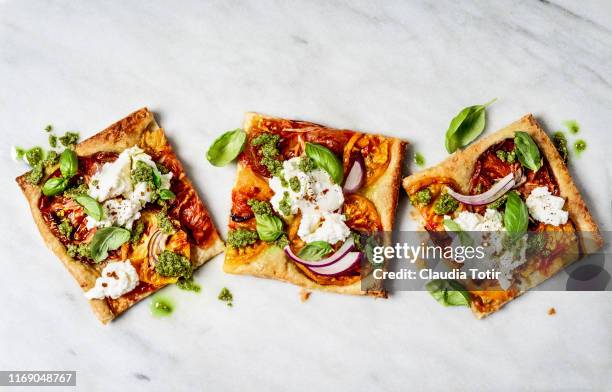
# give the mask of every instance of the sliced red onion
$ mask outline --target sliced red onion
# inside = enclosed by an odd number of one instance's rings
[[[465,204],[477,206],[488,204],[498,199],[515,186],[514,174],[510,173],[505,177],[500,180],[484,193],[476,195],[464,195],[456,192],[449,187],[447,189],[448,194],[457,200]]]
[[[148,253],[151,266],[153,267],[157,264],[158,260],[158,256],[165,248],[166,242],[168,238],[168,235],[164,233],[157,229],[151,236],[148,245]]]
[[[353,193],[360,189],[363,185],[365,181],[366,177],[366,168],[364,160],[362,155],[359,153],[354,155],[352,166],[350,168],[344,184],[343,189],[345,193]]]
[[[294,261],[306,266],[307,267],[322,267],[330,265],[337,262],[354,248],[354,242],[352,237],[349,237],[341,247],[332,255],[322,259],[315,261],[311,261],[302,259],[297,256],[291,249],[288,244],[284,249],[284,250],[288,257]]]
[[[318,267],[306,267],[311,271],[319,275],[332,276],[340,275],[353,267],[360,262],[362,254],[361,252],[350,252],[336,262],[332,264],[324,266]]]

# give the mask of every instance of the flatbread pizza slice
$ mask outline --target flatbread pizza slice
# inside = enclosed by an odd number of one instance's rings
[[[237,177],[232,192],[232,205],[224,265],[226,273],[245,274],[285,281],[307,288],[339,293],[386,297],[386,292],[379,282],[373,281],[367,285],[362,282],[368,263],[364,263],[363,239],[376,233],[392,232],[401,176],[401,167],[406,143],[397,139],[349,130],[334,129],[308,122],[283,119],[247,112],[244,121],[244,129],[247,134],[246,145],[238,160]]]
[[[458,227],[461,231],[486,233],[492,231],[500,241],[488,241],[493,250],[488,260],[501,273],[499,279],[472,280],[462,281],[470,293],[472,310],[478,319],[498,310],[505,304],[547,279],[583,255],[595,252],[604,244],[598,228],[558,151],[532,115],[526,115],[518,121],[454,154],[438,165],[405,178],[403,186],[420,216],[424,229],[428,231],[433,242],[442,243],[449,238],[447,231],[455,231]],[[525,226],[523,231],[516,229],[522,219]],[[463,268],[459,264],[449,261],[450,267]]]
[[[83,289],[97,317],[104,323],[114,319],[137,302],[168,284],[189,280],[193,270],[223,250],[223,244],[205,206],[199,197],[167,139],[163,129],[159,127],[150,111],[144,107],[97,134],[62,153],[59,164],[46,168],[41,186],[31,184],[26,173],[16,179],[28,201],[35,222],[46,244],[57,256]]]

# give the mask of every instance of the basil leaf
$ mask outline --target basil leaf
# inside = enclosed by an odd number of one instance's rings
[[[54,196],[61,193],[66,189],[68,182],[65,178],[59,177],[54,177],[47,180],[43,186],[42,191],[44,195],[49,196]]]
[[[98,201],[91,197],[87,195],[79,195],[73,198],[77,203],[83,207],[86,214],[93,218],[97,221],[101,221],[104,216],[104,210],[102,206]]]
[[[131,235],[130,231],[124,228],[112,226],[100,229],[96,231],[90,245],[91,256],[94,261],[98,263],[104,260],[108,257],[108,251],[117,249],[130,239]]]
[[[433,280],[427,283],[426,287],[434,299],[444,306],[469,306],[471,299],[469,294],[461,284],[453,280]]]
[[[538,147],[529,134],[525,132],[517,131],[515,134],[514,140],[519,161],[524,167],[534,171],[537,171],[542,165],[542,161]]]
[[[175,198],[176,197],[174,193],[171,190],[167,189],[163,189],[159,190],[158,194],[161,200],[171,200]]]
[[[486,123],[486,108],[493,103],[497,99],[494,99],[482,105],[476,105],[467,107],[460,111],[451,121],[446,133],[445,142],[446,150],[450,153],[455,152],[458,148],[466,146],[478,137],[484,130]]]
[[[307,142],[305,149],[306,155],[315,162],[316,166],[326,171],[331,177],[336,184],[341,184],[344,176],[342,164],[337,156],[331,151],[325,147],[320,145]]]
[[[215,140],[207,152],[207,158],[210,163],[215,166],[224,166],[235,159],[243,150],[246,140],[246,133],[241,129],[236,129],[231,131],[226,132]]]
[[[474,242],[471,236],[467,232],[463,231],[459,224],[454,221],[450,219],[444,219],[443,223],[448,231],[456,232],[459,238],[461,245],[466,246],[473,246]]]
[[[160,173],[157,169],[153,169],[152,167],[152,171],[153,183],[155,187],[156,188],[160,188],[161,184],[161,177]]]
[[[522,237],[527,230],[529,218],[527,207],[520,197],[517,192],[509,192],[507,195],[503,220],[504,220],[504,227],[506,228],[507,232],[511,234],[512,238],[516,239]]]
[[[315,241],[308,244],[302,248],[297,256],[305,260],[314,261],[320,260],[328,254],[334,251],[330,244],[324,241]]]
[[[273,241],[277,239],[283,232],[282,230],[283,226],[281,219],[273,215],[256,215],[256,229],[260,239],[266,241]]]
[[[450,287],[447,291],[446,301],[449,306],[469,306],[471,298],[469,293],[461,284],[454,280],[448,280],[447,282]]]
[[[68,179],[72,177],[77,173],[78,169],[78,159],[76,154],[73,150],[69,149],[65,149],[61,154],[59,164],[60,162],[60,170],[64,178]]]

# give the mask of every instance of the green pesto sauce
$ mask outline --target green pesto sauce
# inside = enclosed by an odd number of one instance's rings
[[[430,189],[429,188],[425,188],[425,189],[419,191],[414,194],[410,199],[414,206],[415,205],[420,206],[424,206],[429,204],[432,198],[432,193]]]
[[[157,263],[155,266],[155,271],[160,275],[166,277],[176,277],[191,278],[193,270],[190,261],[185,256],[168,250],[164,250],[159,254]]]
[[[295,176],[289,179],[289,186],[293,192],[297,192],[296,193],[300,191],[300,187],[301,187],[299,180],[297,177],[298,176]]]
[[[271,175],[278,176],[282,168],[282,163],[279,158],[280,152],[278,148],[278,144],[280,141],[280,136],[275,134],[267,133],[262,133],[262,134],[254,138],[251,143],[259,149],[261,156],[261,162],[268,170]]]
[[[156,214],[157,224],[158,226],[163,233],[169,235],[174,233],[175,229],[174,225],[164,210],[163,210]]]
[[[456,210],[459,206],[459,202],[453,198],[453,197],[446,193],[444,193],[437,199],[434,205],[434,213],[438,215],[444,215],[449,214]]]
[[[272,213],[272,208],[269,202],[268,202],[264,200],[252,199],[248,199],[247,203],[251,208],[254,214],[257,215],[271,215]]]
[[[302,157],[299,163],[298,162],[298,167],[302,172],[307,173],[315,169],[316,167],[314,160],[307,156],[302,156]]]
[[[142,161],[137,161],[134,169],[132,170],[131,175],[133,183],[137,183],[144,182],[149,184],[154,185],[154,179],[153,168],[149,166],[149,165]]]
[[[569,153],[567,145],[567,140],[564,133],[562,131],[558,131],[553,134],[552,141],[563,160],[567,164],[569,157]]]
[[[193,277],[187,278],[180,277],[176,284],[179,289],[187,291],[191,291],[197,293],[198,293],[202,290],[201,289],[200,285],[196,283]]]
[[[290,196],[288,192],[284,192],[283,194],[283,198],[281,200],[279,204],[279,208],[280,210],[284,216],[290,216],[291,214],[291,201]]]
[[[77,144],[79,137],[79,133],[77,132],[66,132],[64,136],[59,137],[59,140],[62,145],[69,148],[73,147]]]
[[[577,134],[580,130],[580,126],[576,120],[568,120],[563,123],[571,134]]]
[[[254,244],[258,240],[258,235],[256,231],[248,230],[240,228],[228,232],[227,240],[226,243],[235,248],[239,248]]]
[[[587,146],[587,142],[581,139],[574,142],[574,148],[577,154],[581,154],[582,153],[586,150]]]
[[[418,152],[417,152],[414,157],[414,161],[416,165],[421,167],[425,165],[425,159],[422,153]]]
[[[48,138],[49,145],[53,148],[56,148],[58,143],[58,140],[56,135],[50,134]]]
[[[225,287],[224,287],[219,294],[218,299],[223,302],[226,302],[227,307],[232,307],[233,305],[233,295],[229,289]]]
[[[150,306],[150,310],[153,316],[158,317],[169,317],[174,310],[174,304],[169,298],[160,296],[161,295],[155,295],[152,299]]]

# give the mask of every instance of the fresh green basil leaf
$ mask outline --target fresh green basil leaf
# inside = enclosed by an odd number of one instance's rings
[[[231,131],[226,132],[215,140],[207,152],[207,160],[213,165],[219,167],[224,166],[235,159],[243,150],[246,140],[247,134],[241,129],[236,129]]]
[[[277,239],[283,232],[283,224],[280,218],[276,216],[272,215],[256,215],[256,229],[260,239],[266,241],[273,241]]]
[[[117,249],[130,239],[131,235],[130,231],[124,228],[112,226],[112,227],[101,228],[96,231],[90,245],[91,256],[94,261],[98,263],[104,260],[108,257],[108,251]]]
[[[78,159],[76,154],[74,150],[70,149],[65,149],[60,156],[60,170],[64,178],[69,179],[77,174],[78,168]]]
[[[536,144],[529,134],[525,132],[517,131],[515,134],[514,140],[519,161],[524,167],[534,171],[537,171],[542,165],[542,161],[539,150]]]
[[[528,209],[527,207],[520,197],[517,192],[509,192],[507,195],[503,220],[504,220],[504,226],[508,233],[515,239],[521,238],[527,230],[529,220]]]
[[[104,216],[104,210],[102,206],[98,201],[91,197],[87,195],[79,195],[74,197],[74,199],[77,203],[83,207],[86,214],[93,218],[97,221],[101,221]]]
[[[450,219],[444,219],[443,223],[448,231],[456,232],[459,238],[461,245],[466,246],[474,246],[474,241],[470,235],[467,232],[463,231],[459,224],[454,221]]]
[[[161,184],[161,176],[160,172],[156,169],[152,168],[152,171],[153,183],[155,187],[156,188],[160,188]]]
[[[466,290],[461,284],[453,280],[432,280],[426,284],[426,288],[430,293],[434,299],[444,306],[469,306],[471,301],[469,293]]]
[[[334,251],[330,244],[324,241],[315,241],[308,244],[302,248],[297,256],[305,260],[311,261],[315,261],[320,260],[327,255]]]
[[[65,178],[59,177],[54,177],[47,180],[43,186],[42,191],[44,195],[49,196],[54,196],[61,193],[66,189],[68,182]]]
[[[478,137],[484,130],[486,123],[486,108],[493,103],[497,99],[494,99],[482,105],[476,105],[467,107],[460,111],[451,121],[446,133],[445,142],[445,147],[449,153],[455,152],[458,148],[466,146]]]
[[[331,177],[336,184],[342,184],[344,174],[343,171],[343,165],[337,156],[331,151],[325,147],[317,144],[307,142],[305,149],[306,155],[315,162],[316,166],[326,171]]]
[[[469,306],[471,298],[469,293],[461,284],[454,280],[448,280],[447,282],[450,287],[447,291],[446,300],[449,306]]]
[[[162,189],[158,191],[158,194],[161,200],[171,200],[175,198],[176,197],[175,195],[171,190],[167,189]]]

